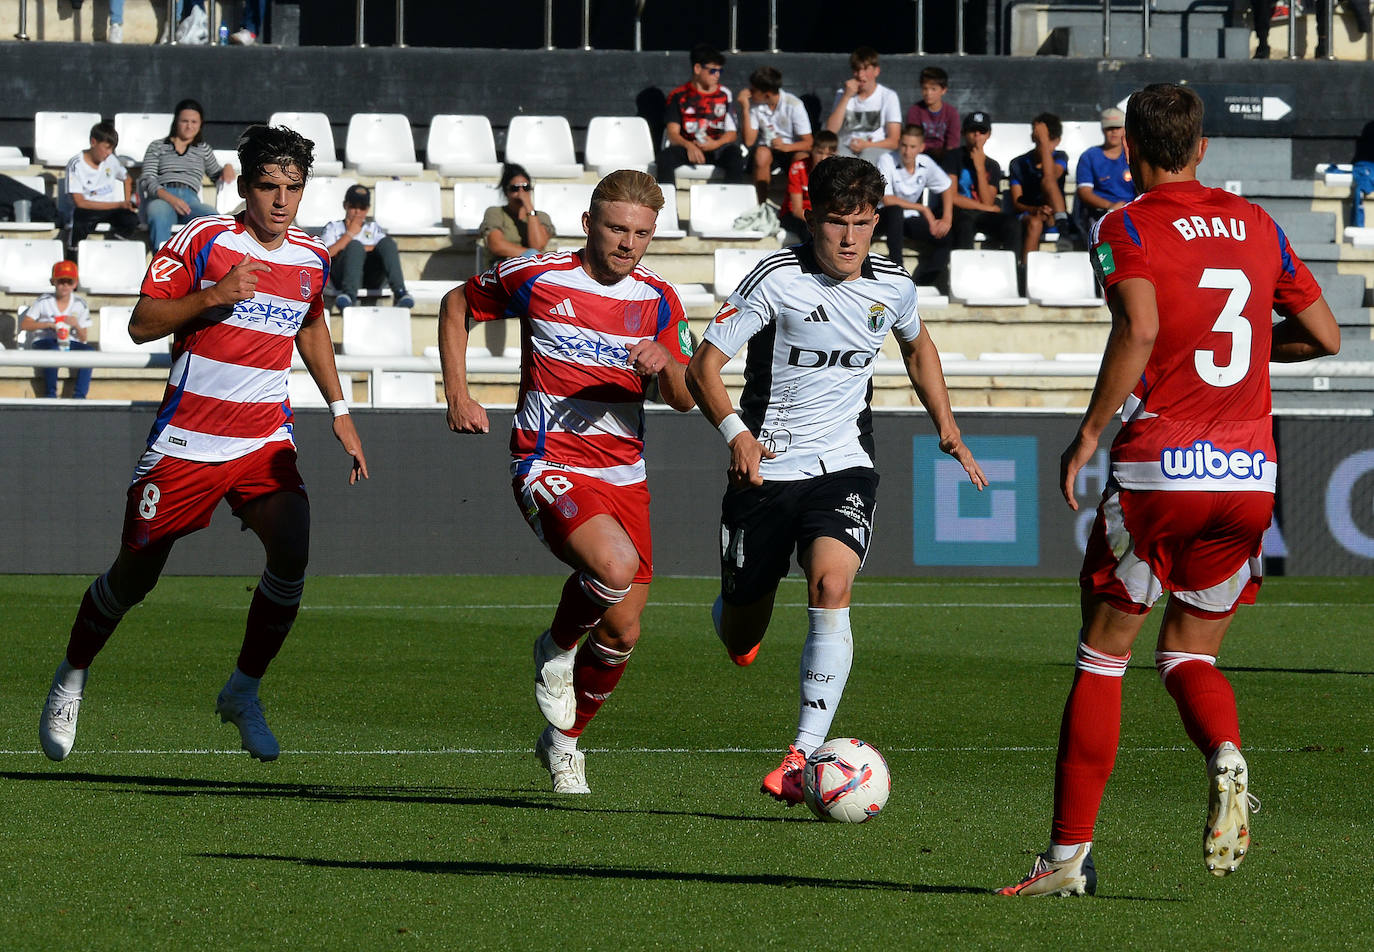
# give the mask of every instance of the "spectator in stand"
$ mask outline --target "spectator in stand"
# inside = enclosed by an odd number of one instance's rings
[[[534,209],[532,180],[522,165],[507,162],[503,167],[499,188],[508,201],[505,205],[492,206],[487,209],[479,228],[479,239],[485,243],[494,265],[512,257],[536,255],[544,251],[555,232],[551,219],[547,213]]]
[[[250,46],[256,44],[266,24],[267,6],[266,0],[245,0],[240,23],[240,29],[229,36],[229,42],[234,45]]]
[[[809,151],[813,140],[810,118],[799,98],[781,89],[782,75],[775,67],[763,66],[751,73],[748,87],[739,94],[742,139],[745,147],[751,151],[751,163],[758,200],[761,205],[767,199],[773,170],[788,170],[793,160]]]
[[[59,222],[59,215],[56,203],[42,192],[28,187],[8,175],[0,174],[0,221],[12,221],[15,217],[15,202],[26,201],[30,203],[30,220],[36,222]]]
[[[789,169],[787,186],[788,204],[780,216],[780,227],[796,235],[803,241],[811,240],[812,235],[805,219],[805,213],[811,210],[809,191],[810,176],[819,163],[834,156],[838,147],[838,138],[834,132],[824,129],[814,132],[812,147],[809,154],[795,160]]]
[[[1352,162],[1352,210],[1350,224],[1356,227],[1365,227],[1365,217],[1363,203],[1366,197],[1374,193],[1374,121],[1370,121],[1363,128],[1356,141],[1355,150]]]
[[[51,280],[55,291],[42,293],[21,317],[18,330],[28,332],[26,347],[35,350],[94,350],[87,342],[88,329],[92,321],[85,300],[73,292],[79,280],[76,262],[62,259],[53,265]],[[76,369],[75,399],[86,399],[93,370],[87,367]],[[42,368],[45,398],[58,397],[58,367]]]
[[[885,181],[885,191],[880,216],[880,226],[887,240],[890,258],[900,266],[903,262],[903,241],[908,238],[929,243],[930,252],[922,255],[912,274],[916,285],[934,285],[944,294],[948,294],[948,268],[955,187],[951,179],[924,150],[924,131],[920,125],[907,125],[899,137],[898,160],[894,160],[892,153],[884,153],[877,163]],[[938,218],[930,206],[936,195],[940,196],[942,211]],[[928,189],[931,199],[925,197]]]
[[[975,234],[983,232],[986,245],[1013,251],[1020,251],[1020,223],[1016,213],[1006,210],[999,195],[1002,171],[998,162],[986,154],[985,147],[991,133],[991,120],[987,112],[976,110],[964,117],[962,124],[963,146],[946,153],[941,167],[955,181],[956,189],[950,196],[954,209],[951,230],[951,246],[956,249],[973,249]]]
[[[922,101],[914,104],[908,109],[905,120],[907,125],[919,124],[925,130],[925,152],[939,163],[945,154],[958,148],[960,143],[960,117],[954,107],[942,101],[948,90],[948,73],[939,67],[926,67],[920,73],[920,86]]]
[[[1135,190],[1124,147],[1124,132],[1125,116],[1123,110],[1113,107],[1101,111],[1101,122],[1104,141],[1101,146],[1090,147],[1081,155],[1076,168],[1076,199],[1074,213],[1076,227],[1082,236],[1088,236],[1093,224],[1109,211],[1125,206],[1135,197]]]
[[[1320,59],[1325,58],[1330,50],[1329,38],[1326,34],[1327,0],[1316,0],[1315,6],[1318,40],[1314,50],[1314,57]],[[1343,4],[1344,9],[1348,10],[1355,19],[1358,36],[1364,36],[1371,31],[1371,13],[1369,0],[1351,0]]]
[[[112,44],[121,44],[124,6],[124,0],[109,0],[109,21],[106,34],[106,41]]]
[[[330,279],[337,291],[336,306],[340,312],[359,301],[359,287],[376,287],[384,280],[391,289],[396,307],[414,308],[414,299],[406,290],[403,271],[396,242],[374,221],[368,218],[370,206],[370,191],[366,186],[355,184],[346,191],[343,201],[344,218],[326,224],[320,239],[326,246],[331,260]]]
[[[1062,136],[1062,124],[1058,117],[1050,113],[1041,113],[1032,120],[1032,140],[1035,147],[1010,162],[1010,190],[1013,206],[1025,223],[1021,262],[1024,267],[1026,253],[1037,249],[1046,227],[1058,228],[1061,245],[1072,247],[1072,238],[1069,232],[1072,226],[1067,216],[1063,186],[1067,173],[1067,153],[1057,148]]]
[[[719,82],[726,56],[711,47],[699,44],[691,50],[692,79],[670,92],[667,100],[665,134],[669,144],[657,157],[658,182],[673,185],[675,169],[684,164],[713,165],[721,169],[730,183],[742,179],[744,159],[737,142],[739,133],[732,112],[732,98],[729,89]]]
[[[232,164],[221,165],[203,136],[203,109],[196,100],[186,99],[177,104],[168,137],[150,143],[144,157],[139,181],[140,191],[148,201],[147,216],[152,250],[156,253],[169,236],[173,225],[187,223],[195,218],[217,214],[216,208],[201,201],[200,194],[205,177],[228,184],[235,180],[235,171]]]
[[[67,164],[63,186],[64,202],[71,214],[70,246],[74,247],[101,223],[109,223],[117,236],[127,240],[134,239],[140,223],[132,198],[133,180],[129,178],[123,164],[113,155],[118,143],[118,133],[112,124],[100,121],[90,129],[89,148],[72,157]]]
[[[901,111],[898,97],[893,90],[876,82],[880,72],[878,52],[870,47],[863,46],[854,50],[850,57],[852,75],[838,92],[831,112],[825,122],[825,127],[838,135],[840,145],[838,155],[858,156],[877,165],[880,156],[897,148],[901,130]]]

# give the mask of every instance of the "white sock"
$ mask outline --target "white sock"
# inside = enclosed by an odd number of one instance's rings
[[[248,676],[236,668],[229,678],[227,689],[230,693],[250,697],[256,697],[261,679]]]
[[[1072,858],[1084,844],[1059,844],[1051,843],[1046,853],[1048,859],[1052,862],[1063,862]],[[1091,840],[1086,843],[1089,850],[1091,849]]]
[[[848,607],[840,609],[808,608],[809,628],[801,657],[800,671],[801,699],[796,747],[805,752],[810,752],[825,742],[850,672],[853,655],[853,644]]]
[[[568,735],[558,728],[550,726],[548,729],[549,733],[549,747],[554,751],[561,753],[571,753],[577,750],[578,737]]]
[[[55,681],[61,690],[69,694],[79,694],[83,692],[87,677],[88,669],[79,669],[73,668],[64,656],[55,674]]]

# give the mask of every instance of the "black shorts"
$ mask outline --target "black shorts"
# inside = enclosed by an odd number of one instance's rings
[[[864,562],[872,535],[879,475],[871,468],[859,467],[801,480],[765,482],[762,486],[728,489],[723,498],[721,526],[721,581],[723,601],[733,604],[748,604],[775,590],[780,580],[788,574],[793,550],[801,551],[817,538],[832,538],[847,544]]]

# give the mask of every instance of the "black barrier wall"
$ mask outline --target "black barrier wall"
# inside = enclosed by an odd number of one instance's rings
[[[454,436],[437,410],[359,410],[355,416],[373,476],[366,484],[347,486],[348,460],[334,441],[327,411],[299,411],[296,432],[313,511],[311,572],[334,574],[556,574],[558,565],[531,535],[515,506],[508,473],[509,410],[491,411],[491,434]],[[1080,514],[1071,513],[1057,491],[1059,455],[1074,431],[1076,414],[963,413],[959,423],[992,484],[984,494],[972,490],[958,465],[940,453],[923,412],[875,412],[880,489],[876,531],[865,572],[882,576],[1072,576],[1078,571],[1084,539],[1106,475],[1106,445],[1079,478]],[[152,420],[153,408],[22,404],[0,407],[0,486],[5,487],[0,515],[0,573],[99,573],[116,553],[127,482]],[[1271,569],[1298,575],[1374,575],[1374,426],[1368,418],[1280,418],[1280,492],[1276,523],[1266,542]],[[652,492],[656,571],[661,574],[712,575],[717,571],[719,503],[727,457],[721,438],[697,415],[655,410],[649,413],[646,455]],[[260,546],[221,505],[210,528],[180,542],[168,569],[177,574],[257,574],[261,569]]]

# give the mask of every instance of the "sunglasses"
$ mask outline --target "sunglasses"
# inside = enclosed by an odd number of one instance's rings
[[[514,193],[524,191],[532,191],[533,185],[528,183],[526,184],[514,184],[507,186],[506,191],[509,193]]]
[[[722,67],[706,67],[705,70],[708,74],[717,75],[722,74]]]

